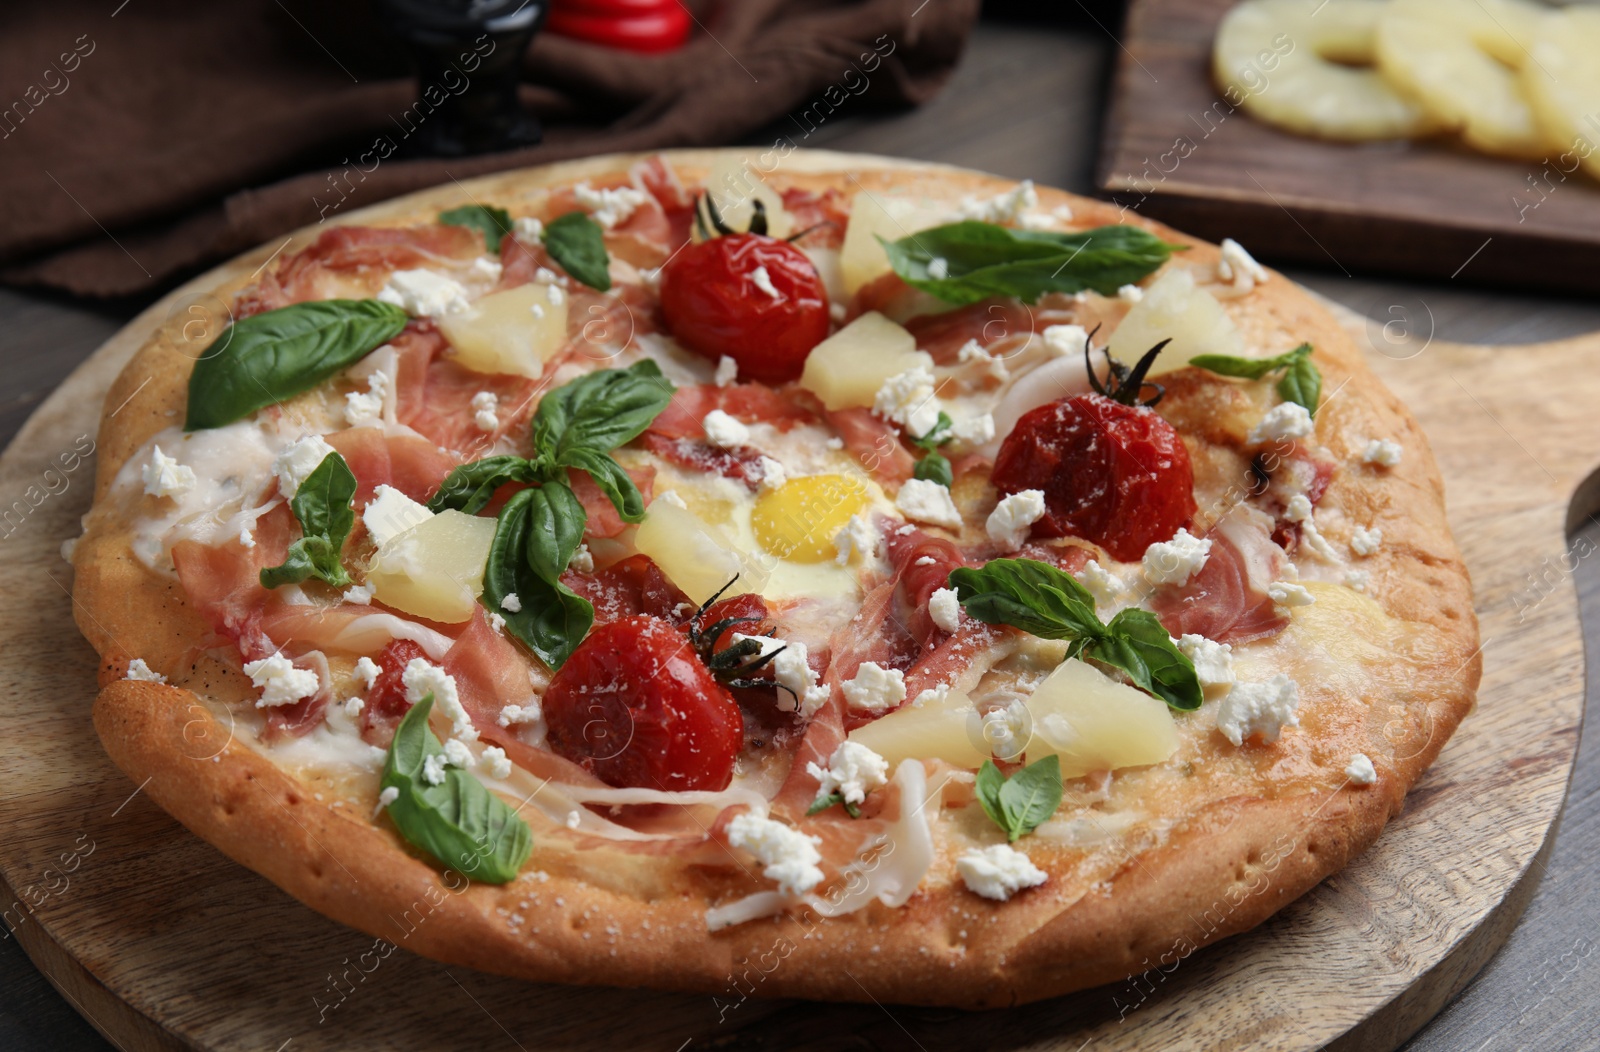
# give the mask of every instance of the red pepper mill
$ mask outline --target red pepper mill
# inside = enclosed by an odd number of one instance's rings
[[[677,0],[553,0],[545,28],[547,32],[603,46],[644,53],[660,53],[676,49],[686,41],[692,25],[690,12]]]

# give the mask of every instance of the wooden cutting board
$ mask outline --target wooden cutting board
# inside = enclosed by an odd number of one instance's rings
[[[172,292],[106,344],[47,399],[0,459],[0,583],[0,893],[6,925],[66,997],[120,1048],[256,1052],[414,1048],[453,1050],[765,1049],[1137,1049],[1393,1049],[1433,1015],[1498,949],[1534,892],[1561,808],[1577,743],[1583,688],[1582,647],[1564,529],[1600,504],[1573,496],[1600,457],[1598,335],[1547,345],[1497,349],[1380,340],[1370,359],[1385,381],[1409,402],[1432,438],[1449,488],[1450,516],[1473,573],[1485,645],[1480,705],[1409,796],[1406,811],[1363,857],[1255,930],[1195,955],[1171,970],[1013,1011],[978,1013],[900,1007],[763,1001],[732,988],[720,997],[536,985],[443,966],[400,951],[377,957],[371,938],[322,918],[188,833],[145,798],[104,756],[89,722],[96,658],[72,626],[69,568],[57,551],[89,504],[93,466],[60,460],[94,436],[104,392],[125,361],[158,325],[205,310],[205,290],[269,257],[270,245]],[[1397,724],[1393,749],[1417,749],[1421,741]],[[1371,327],[1344,315],[1363,344]],[[817,164],[842,164],[840,155],[816,154]],[[854,165],[898,163],[851,156]]]
[[[1559,155],[1549,162],[1495,159],[1443,141],[1338,144],[1297,136],[1258,122],[1222,99],[1210,77],[1212,42],[1218,22],[1238,0],[1133,0],[1122,36],[1096,179],[1100,192],[1141,213],[1212,241],[1235,236],[1260,255],[1340,270],[1399,273],[1492,284],[1591,292],[1600,287],[1600,183],[1578,171],[1563,175]],[[1271,73],[1260,90],[1271,91]]]

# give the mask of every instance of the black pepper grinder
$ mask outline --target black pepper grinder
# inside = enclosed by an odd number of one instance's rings
[[[520,105],[517,94],[522,59],[549,11],[545,0],[380,0],[387,27],[409,50],[418,74],[419,100],[399,121],[408,133],[401,152],[410,155],[457,157],[512,149],[539,143],[544,132],[539,120]]]

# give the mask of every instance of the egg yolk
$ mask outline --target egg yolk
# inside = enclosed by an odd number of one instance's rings
[[[802,563],[817,563],[836,557],[835,537],[848,523],[851,517],[863,511],[871,502],[871,492],[864,481],[842,475],[828,474],[796,478],[760,495],[752,511],[751,524],[756,540],[766,552],[781,559]]]

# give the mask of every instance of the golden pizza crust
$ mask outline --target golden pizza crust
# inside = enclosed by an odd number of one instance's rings
[[[1093,887],[1059,878],[1074,850],[1030,841],[1029,853],[1053,880],[1000,904],[967,892],[944,851],[906,907],[878,905],[828,920],[793,912],[707,934],[705,909],[771,886],[736,869],[727,879],[682,859],[574,844],[535,824],[535,854],[516,883],[472,886],[418,858],[363,805],[305,784],[235,737],[225,715],[255,695],[237,669],[196,650],[208,633],[174,581],[146,569],[130,552],[130,524],[102,499],[125,460],[182,413],[192,352],[186,355],[182,312],[155,334],[111,387],[106,411],[141,396],[102,424],[95,510],[75,554],[78,625],[103,657],[95,726],[112,759],[166,810],[207,841],[330,917],[434,959],[542,981],[635,985],[712,993],[988,1007],[1044,998],[1165,966],[1211,941],[1249,929],[1344,865],[1373,841],[1472,705],[1481,667],[1468,576],[1445,520],[1442,482],[1420,427],[1366,367],[1349,336],[1305,293],[1278,275],[1230,308],[1247,342],[1265,347],[1313,342],[1330,397],[1318,415],[1318,439],[1348,465],[1368,437],[1392,437],[1406,449],[1402,464],[1385,472],[1339,470],[1319,506],[1384,530],[1385,545],[1362,566],[1373,571],[1370,595],[1420,641],[1400,687],[1384,688],[1388,696],[1348,697],[1331,688],[1302,703],[1303,728],[1279,739],[1287,775],[1282,790],[1225,794],[1197,808],[1156,845],[1104,867]],[[1009,181],[958,170],[850,155],[794,153],[771,182],[845,191],[917,184],[945,198],[1007,190]],[[396,226],[423,221],[471,196],[517,210],[541,189],[623,170],[638,157],[609,157],[490,177],[393,201],[346,217],[345,222]],[[1041,207],[1069,204],[1081,225],[1131,221],[1191,247],[1186,263],[1208,263],[1217,249],[1101,203],[1041,189]],[[1381,758],[1378,783],[1358,790],[1327,774],[1358,750]],[[267,246],[220,270],[215,304],[231,297],[277,246]],[[184,676],[198,690],[121,679],[133,657]],[[692,179],[718,158],[715,151],[686,151],[665,156]],[[309,227],[284,252],[304,247],[320,230]],[[1390,710],[1404,727],[1405,747],[1396,747]]]

